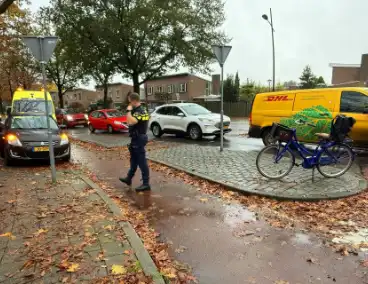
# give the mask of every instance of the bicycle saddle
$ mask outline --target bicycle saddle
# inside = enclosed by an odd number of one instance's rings
[[[326,133],[316,133],[315,135],[319,138],[326,140],[329,140],[331,138],[330,134]]]

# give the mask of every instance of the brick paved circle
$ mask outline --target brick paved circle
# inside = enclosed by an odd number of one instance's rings
[[[253,151],[236,151],[226,150],[220,154],[218,147],[210,147],[194,145],[184,145],[186,146],[173,147],[149,152],[149,159],[189,173],[227,186],[242,192],[255,194],[282,199],[301,200],[313,200],[332,199],[344,197],[359,193],[367,188],[367,182],[360,174],[355,165],[345,174],[339,178],[331,179],[323,178],[316,170],[314,182],[312,180],[312,170],[304,169],[301,167],[294,167],[290,174],[286,177],[279,181],[271,181],[261,176],[256,169],[256,157],[259,152]]]

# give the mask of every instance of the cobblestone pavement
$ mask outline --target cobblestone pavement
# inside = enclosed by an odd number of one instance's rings
[[[0,198],[0,283],[85,283],[104,277],[110,277],[113,265],[123,266],[128,274],[130,269],[139,269],[139,263],[123,230],[114,219],[112,213],[102,199],[81,179],[67,172],[58,174],[58,182],[55,187],[50,184],[49,170],[40,168],[33,170],[28,168],[8,169],[0,168],[0,179],[1,183]]]
[[[221,154],[218,148],[208,147],[193,145],[186,145],[184,146],[167,148],[149,152],[149,158],[154,161],[162,163],[197,176],[217,182],[243,192],[284,199],[303,200],[317,200],[338,198],[352,195],[360,192],[366,188],[366,181],[360,174],[359,168],[355,164],[350,171],[338,178],[334,179],[327,179],[322,177],[316,170],[314,182],[312,180],[312,170],[306,170],[301,167],[294,167],[290,174],[280,181],[271,181],[261,176],[256,169],[256,161],[257,151],[234,151],[226,150]]]

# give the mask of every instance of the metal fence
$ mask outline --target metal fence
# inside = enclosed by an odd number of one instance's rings
[[[250,103],[246,101],[241,101],[237,102],[224,102],[224,114],[231,117],[249,117],[249,115],[251,111],[251,103]],[[197,102],[198,101],[195,102],[205,107],[209,110],[216,113],[220,113],[221,109],[221,102],[219,101]]]

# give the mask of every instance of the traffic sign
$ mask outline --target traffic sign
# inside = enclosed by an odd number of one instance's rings
[[[38,61],[42,61],[46,62],[49,61],[53,53],[57,43],[58,37],[52,36],[39,37],[33,36],[23,36],[22,38],[24,42],[31,51],[33,55]]]
[[[214,55],[215,53],[216,58],[220,65],[223,65],[225,62],[232,48],[232,46],[217,45],[213,45],[212,48]]]

